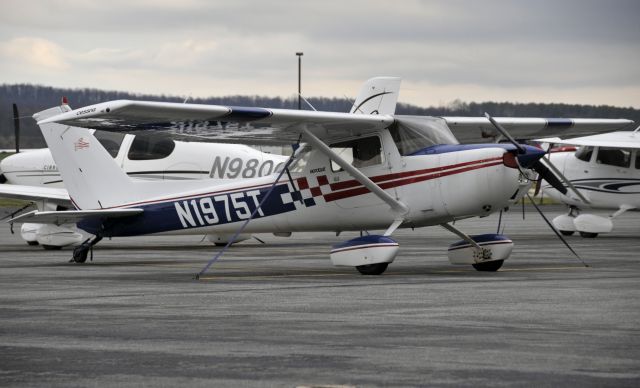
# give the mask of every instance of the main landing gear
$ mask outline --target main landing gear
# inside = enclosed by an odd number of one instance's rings
[[[98,235],[92,239],[88,239],[74,249],[72,258],[69,262],[81,263],[85,263],[87,259],[88,255],[91,250],[92,253],[92,247],[102,240],[102,236]]]
[[[472,264],[473,268],[477,270],[477,271],[490,272],[494,272],[501,268],[504,262],[504,260],[495,260],[493,261],[483,262]]]
[[[385,262],[383,263],[370,264],[364,265],[356,266],[356,269],[363,275],[380,275],[385,272],[387,268],[389,263]]]

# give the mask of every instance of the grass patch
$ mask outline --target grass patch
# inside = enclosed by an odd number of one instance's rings
[[[17,207],[21,207],[25,206],[30,203],[32,202],[30,201],[21,200],[15,199],[8,199],[0,198],[0,208]]]

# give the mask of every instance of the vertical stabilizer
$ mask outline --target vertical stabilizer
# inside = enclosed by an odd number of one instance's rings
[[[376,77],[368,80],[362,87],[349,113],[364,114],[394,114],[399,93],[401,78],[397,77]]]
[[[83,210],[109,208],[133,201],[136,192],[134,183],[121,169],[110,155],[92,134],[90,130],[83,128],[69,126],[52,122],[44,123],[39,123],[41,131],[56,163],[68,192],[76,207]],[[55,113],[61,113],[60,108],[53,108],[33,115],[36,120],[43,120]]]

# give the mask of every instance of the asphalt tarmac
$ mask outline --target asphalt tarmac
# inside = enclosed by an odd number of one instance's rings
[[[68,263],[71,250],[49,251],[27,245],[0,224],[0,386],[230,386],[294,387],[299,386],[640,386],[640,225],[637,213],[621,215],[612,234],[588,240],[572,235],[568,241],[591,267],[585,268],[547,228],[537,214],[528,211],[526,222],[517,208],[506,214],[506,232],[516,243],[513,254],[497,274],[448,264],[445,248],[458,238],[439,227],[399,231],[395,236],[401,247],[399,255],[383,276],[363,276],[350,268],[333,268],[327,255],[331,244],[357,236],[350,232],[337,237],[330,233],[300,233],[288,238],[260,235],[266,244],[251,239],[234,247],[197,282],[193,277],[219,249],[195,236],[123,238],[101,242],[95,249],[93,261],[82,265]],[[455,225],[471,234],[496,231],[497,216],[459,222]],[[549,216],[561,213],[560,207],[544,207]]]

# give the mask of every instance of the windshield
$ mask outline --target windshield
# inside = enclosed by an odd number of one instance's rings
[[[435,117],[415,116],[395,116],[395,122],[389,129],[392,137],[401,155],[406,156],[431,146],[443,144],[460,144],[457,140],[448,127],[444,119]]]

